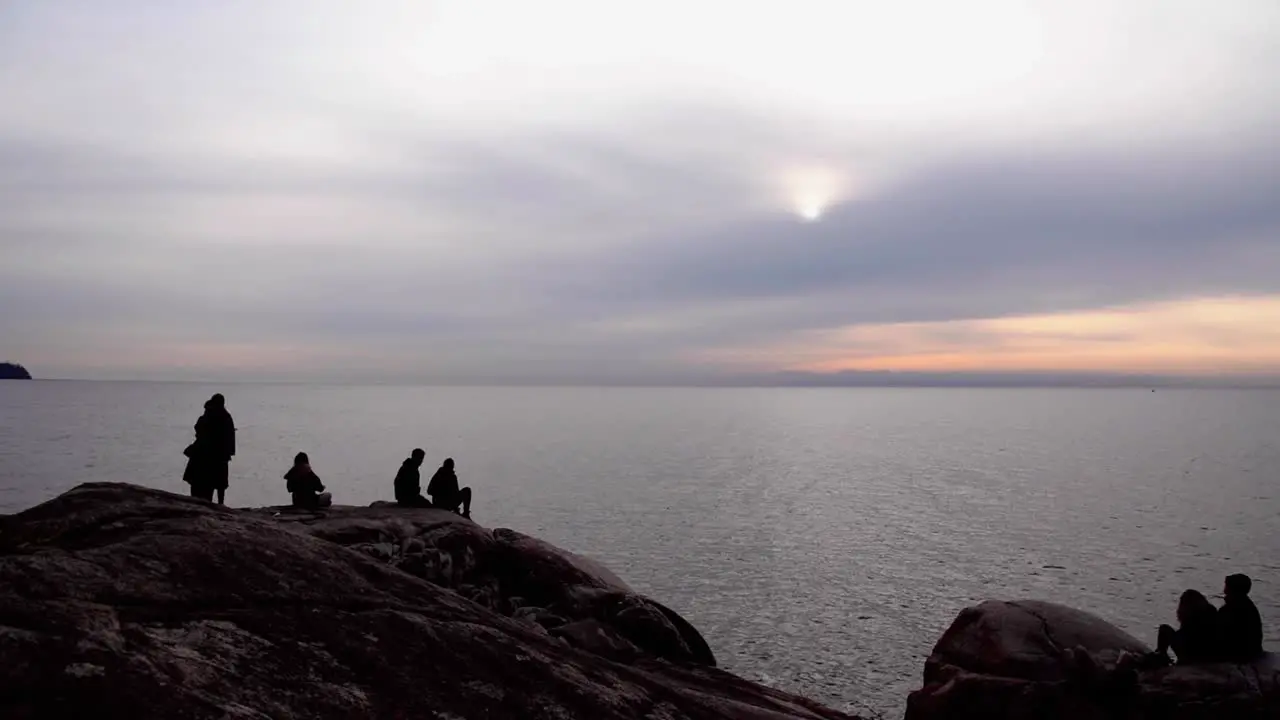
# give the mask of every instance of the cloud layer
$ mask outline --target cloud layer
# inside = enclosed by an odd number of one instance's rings
[[[1280,11],[1274,3],[1078,2],[876,3],[650,3],[619,13],[583,1],[386,3],[360,11],[346,2],[268,3],[7,3],[0,17],[0,254],[0,351],[47,376],[471,382],[715,382],[782,371],[885,370],[1280,374],[1273,331],[1280,279],[1280,151],[1272,128],[1280,107]]]

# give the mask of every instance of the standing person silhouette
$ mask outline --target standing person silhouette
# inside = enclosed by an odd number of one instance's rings
[[[219,393],[213,395],[204,405],[204,412],[195,424],[195,440],[184,452],[189,459],[183,479],[190,484],[190,496],[211,501],[216,490],[218,504],[225,504],[225,492],[228,487],[229,463],[236,452],[235,428],[233,419],[226,409],[224,396]]]

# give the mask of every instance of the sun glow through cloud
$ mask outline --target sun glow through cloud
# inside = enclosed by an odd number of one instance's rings
[[[815,222],[821,219],[830,207],[846,198],[848,191],[848,183],[842,173],[822,167],[797,167],[784,174],[782,182],[784,196],[792,211],[797,217],[806,222]]]
[[[797,215],[803,220],[807,222],[814,222],[820,219],[826,208],[825,203],[820,200],[806,200],[799,203],[796,208]]]

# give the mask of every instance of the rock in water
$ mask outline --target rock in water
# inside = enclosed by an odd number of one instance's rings
[[[0,362],[0,379],[10,379],[31,380],[32,376],[23,366],[16,364],[5,362]]]
[[[1066,680],[1070,671],[1069,653],[1079,647],[1115,662],[1120,652],[1142,654],[1150,651],[1143,643],[1092,614],[1061,605],[1038,601],[1005,602],[988,601],[962,612],[936,645],[926,664],[926,682],[949,666],[958,667],[981,674],[1041,681]]]
[[[1069,607],[1041,601],[989,601],[962,611],[934,648],[925,665],[924,686],[909,697],[906,720],[1208,720],[1222,718],[1253,720],[1280,718],[1280,663],[1270,654],[1252,664],[1219,664],[1172,667],[1136,672],[1121,657],[1147,654],[1148,646],[1096,616]]]
[[[701,637],[674,612],[634,593],[601,567],[517,533],[492,532],[442,511],[339,507],[324,515],[238,511],[171,494],[120,484],[87,484],[20,514],[0,519],[0,718],[85,718],[741,718],[749,720],[848,718],[808,700],[759,686],[716,669]],[[550,617],[564,628],[554,636],[534,619]]]

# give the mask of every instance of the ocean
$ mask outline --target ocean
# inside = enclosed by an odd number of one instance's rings
[[[1172,622],[1178,594],[1190,586],[1217,595],[1226,573],[1249,573],[1271,648],[1280,638],[1280,391],[1101,389],[755,389],[353,387],[310,385],[219,385],[58,381],[0,382],[0,513],[18,512],[85,481],[124,481],[183,493],[184,449],[207,396],[222,391],[239,430],[227,504],[251,507],[288,502],[282,477],[296,452],[305,451],[339,504],[364,504],[391,497],[394,471],[415,446],[427,450],[426,476],[446,457],[455,458],[461,483],[474,489],[473,517],[487,527],[510,527],[600,559],[636,589],[679,611],[702,632],[726,669],[846,710],[899,715],[907,692],[918,687],[928,650],[962,608],[986,598],[1045,598],[1093,611],[1151,643],[1160,622]]]

